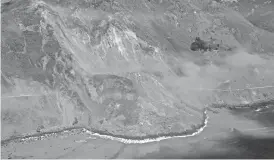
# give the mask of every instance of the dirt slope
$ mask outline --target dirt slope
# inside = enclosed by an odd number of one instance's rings
[[[231,105],[250,104],[260,101],[267,101],[274,98],[274,65],[273,61],[274,39],[272,16],[273,3],[269,4],[262,1],[260,5],[245,1],[240,2],[188,1],[79,1],[56,0],[34,1],[19,0],[2,3],[1,12],[1,103],[2,139],[29,133],[41,132],[60,127],[83,125],[92,129],[120,136],[138,137],[151,135],[190,132],[194,131],[204,123],[204,108],[213,104],[227,104]],[[221,45],[221,49],[217,51],[201,52],[193,52],[189,48],[195,37],[200,37],[205,40],[212,40]]]

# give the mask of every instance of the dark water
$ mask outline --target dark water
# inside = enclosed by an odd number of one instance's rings
[[[266,127],[274,127],[274,104],[269,104],[269,105],[261,107],[257,107],[252,109],[247,108],[243,108],[235,109],[231,110],[231,113],[235,115],[240,117],[244,117],[248,119],[256,121],[262,125]]]
[[[234,137],[218,141],[214,147],[209,147],[207,151],[203,151],[199,152],[194,151],[188,154],[182,154],[168,147],[161,147],[159,152],[157,154],[155,153],[148,154],[143,157],[137,157],[144,159],[177,159],[233,159],[237,158],[246,159],[253,159],[257,158],[266,159],[274,159],[274,138],[260,138],[252,136],[244,135],[243,134]],[[220,149],[224,150],[226,151],[220,151]]]
[[[189,144],[190,148],[191,148],[189,152],[183,152],[186,149],[182,148],[182,154],[177,149],[175,150],[172,145],[168,146],[161,146],[159,151],[153,153],[149,153],[142,157],[137,158],[150,159],[166,159],[164,158],[173,159],[234,159],[238,158],[245,159],[258,159],[256,158],[265,159],[274,159],[274,105],[270,104],[266,106],[245,108],[239,108],[227,109],[230,113],[236,117],[244,118],[248,121],[253,121],[259,124],[263,128],[267,128],[267,136],[256,136],[256,134],[248,134],[240,129],[235,129],[228,134],[227,138],[218,138],[211,140],[202,140],[194,145],[199,146],[207,146],[202,149],[196,147],[190,146],[193,144]],[[212,140],[214,143],[212,144]]]
[[[261,138],[245,135],[240,135],[239,136],[235,136],[235,137],[230,139],[222,140],[219,142],[219,146],[224,146],[228,148],[229,148],[226,152],[222,153],[215,152],[214,149],[208,152],[184,156],[180,156],[168,157],[171,158],[183,158],[194,159],[198,158],[209,159],[221,158],[224,159],[245,158],[256,159],[254,158],[273,159],[274,157],[274,138]]]

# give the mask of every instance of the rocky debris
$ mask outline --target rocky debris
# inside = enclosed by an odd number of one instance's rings
[[[190,49],[193,51],[207,51],[218,50],[220,46],[219,44],[213,44],[209,42],[207,42],[203,40],[202,40],[198,37],[196,37],[194,42],[192,43],[191,44]]]
[[[72,125],[76,125],[78,123],[78,119],[75,117],[73,122]]]
[[[12,111],[16,116],[10,116],[12,120],[5,119],[8,125],[16,125],[20,120],[24,121],[30,116],[34,122],[39,120],[45,123],[34,123],[34,130],[41,124],[46,123],[45,128],[57,125],[78,125],[83,124],[101,131],[110,132],[114,135],[126,135],[131,136],[175,132],[179,132],[193,128],[203,122],[203,115],[201,110],[203,102],[199,99],[207,99],[207,103],[216,102],[209,97],[219,97],[220,101],[224,99],[228,101],[243,94],[242,92],[231,94],[210,91],[208,94],[204,94],[202,89],[198,92],[191,94],[187,93],[191,89],[203,83],[210,86],[214,90],[218,81],[223,78],[220,74],[218,66],[213,66],[213,72],[206,72],[209,67],[193,64],[182,66],[195,59],[203,59],[200,57],[196,57],[187,52],[189,45],[192,51],[211,51],[216,50],[223,51],[222,46],[198,37],[192,44],[189,40],[189,33],[186,28],[191,28],[192,32],[206,33],[211,26],[215,34],[227,34],[233,37],[225,23],[220,15],[215,28],[210,24],[215,17],[184,1],[166,2],[166,6],[169,11],[165,12],[166,7],[154,2],[146,3],[123,4],[118,2],[102,1],[93,3],[78,1],[53,1],[36,4],[37,1],[29,1],[17,9],[16,5],[25,1],[19,1],[5,6],[16,8],[12,10],[3,10],[3,20],[2,25],[3,29],[1,43],[2,68],[1,72],[3,76],[10,75],[11,79],[19,78],[32,83],[39,83],[41,92],[51,91],[53,95],[43,93],[43,98],[37,98],[39,102],[23,109],[29,111],[26,117],[16,115],[17,110]],[[25,84],[18,83],[12,84],[24,91]],[[17,93],[11,89],[5,92]],[[237,79],[242,79],[237,75],[232,75]],[[225,66],[231,70],[234,66]],[[262,98],[261,94],[257,94],[257,98]],[[174,105],[180,101],[184,101],[179,105]],[[184,46],[180,46],[180,42],[184,42]],[[227,27],[221,31],[220,27]],[[128,11],[131,6],[133,11]],[[200,76],[204,69],[204,75]],[[18,100],[18,104],[24,100]],[[19,128],[24,126],[23,122]],[[30,83],[29,87],[34,87]],[[32,95],[33,100],[36,96]],[[48,116],[40,116],[44,114]],[[77,121],[73,117],[77,117]]]
[[[36,130],[36,132],[41,132],[41,129],[42,131],[45,127],[43,125],[39,125]]]

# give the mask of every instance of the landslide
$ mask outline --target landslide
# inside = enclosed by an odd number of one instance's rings
[[[53,128],[82,125],[98,131],[120,136],[137,137],[194,131],[204,123],[204,108],[213,104],[221,104],[238,105],[266,101],[273,99],[274,72],[273,53],[274,34],[253,24],[254,22],[235,9],[234,2],[198,1],[131,1],[97,1],[63,0],[27,1],[20,0],[3,3],[1,10],[2,25],[1,44],[1,95],[2,109],[1,113],[2,127],[2,139],[26,133],[37,132]],[[206,40],[214,39],[214,43],[220,43],[223,48],[234,48],[230,50],[209,51],[204,53],[191,51],[189,47],[196,36]]]

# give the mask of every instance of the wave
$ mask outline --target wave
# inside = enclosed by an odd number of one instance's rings
[[[44,138],[56,135],[59,133],[69,132],[70,131],[72,132],[76,130],[86,133],[90,135],[98,137],[104,139],[108,139],[121,142],[127,144],[141,144],[148,143],[157,142],[168,139],[175,138],[184,138],[193,136],[197,135],[203,131],[207,126],[209,117],[207,113],[207,110],[204,110],[204,120],[202,124],[198,126],[194,129],[185,131],[181,133],[175,133],[161,134],[144,136],[140,137],[135,136],[135,137],[131,136],[115,135],[110,133],[106,133],[102,131],[91,129],[89,129],[85,127],[72,127],[64,129],[62,129],[58,131],[53,131],[36,134],[23,136],[19,137],[16,137],[4,140],[1,141],[1,145],[5,145],[11,142],[17,141],[18,142],[22,142],[40,140],[46,139]]]

